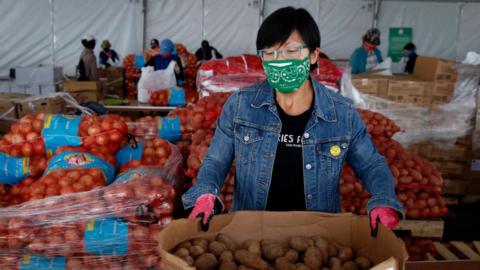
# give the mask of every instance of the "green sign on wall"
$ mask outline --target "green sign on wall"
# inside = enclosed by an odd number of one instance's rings
[[[412,28],[408,27],[391,27],[389,30],[389,43],[388,56],[391,57],[393,62],[398,62],[403,56],[403,47],[408,43],[412,41]]]

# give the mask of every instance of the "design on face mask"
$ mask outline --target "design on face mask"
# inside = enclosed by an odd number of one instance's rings
[[[264,61],[263,64],[266,75],[268,81],[272,86],[274,88],[283,93],[287,93],[296,91],[304,82],[308,77],[309,73],[310,61],[310,56],[309,56],[302,60],[289,59],[291,60],[278,60]]]

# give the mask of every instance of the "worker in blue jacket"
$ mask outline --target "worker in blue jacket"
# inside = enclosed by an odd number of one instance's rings
[[[380,45],[380,32],[377,28],[369,29],[362,39],[363,43],[361,47],[357,48],[352,54],[350,58],[351,74],[357,74],[362,73],[374,67],[383,61],[383,59],[380,50],[376,47]]]
[[[181,60],[177,54],[176,50],[175,45],[170,39],[164,39],[160,45],[160,52],[149,60],[146,65],[149,66],[153,66],[155,70],[162,70],[167,68],[171,61],[175,61],[175,75],[177,82],[180,86],[183,84],[184,78],[184,73],[182,64]]]

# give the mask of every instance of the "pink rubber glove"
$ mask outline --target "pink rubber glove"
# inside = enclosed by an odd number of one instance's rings
[[[194,208],[188,218],[191,219],[195,219],[201,214],[203,214],[203,217],[202,224],[206,225],[210,218],[214,213],[214,211],[216,196],[212,194],[202,194],[197,200],[194,206]]]
[[[381,224],[390,229],[394,228],[398,225],[399,221],[399,215],[396,210],[386,207],[375,207],[370,213],[370,221],[372,229],[375,230],[378,224],[377,223],[377,218],[379,218]]]

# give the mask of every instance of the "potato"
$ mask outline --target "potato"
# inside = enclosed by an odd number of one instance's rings
[[[226,250],[220,255],[219,260],[221,264],[229,262],[234,262],[234,257],[232,251]]]
[[[338,254],[338,258],[343,262],[349,261],[353,259],[353,252],[352,248],[348,247],[342,247],[344,248],[340,248]]]
[[[234,251],[236,248],[235,242],[228,236],[224,234],[218,234],[216,238],[216,242],[217,241],[222,243],[227,247],[225,248],[231,251]]]
[[[189,241],[185,241],[178,245],[177,249],[178,247],[178,249],[183,248],[189,249],[192,245],[193,244]]]
[[[332,269],[337,268],[341,269],[342,267],[342,261],[337,257],[332,257],[331,259],[330,257],[329,263],[329,267]]]
[[[254,269],[247,267],[243,265],[239,265],[241,266],[238,266],[238,270],[254,270]]]
[[[296,270],[296,266],[292,263],[285,257],[277,257],[275,261],[275,269],[278,270]]]
[[[333,246],[335,245],[329,244],[327,248],[327,251],[328,257],[334,257],[338,255],[338,251],[337,247]]]
[[[372,267],[372,263],[368,258],[362,257],[358,257],[355,259],[355,263],[359,266],[360,269],[365,270],[370,269]]]
[[[179,257],[183,260],[190,266],[194,266],[194,262],[195,262],[193,258],[190,256],[186,256],[184,257]]]
[[[202,247],[204,251],[207,251],[208,249],[208,240],[200,238],[196,239],[195,238],[192,242],[192,246],[196,245]]]
[[[327,261],[329,257],[328,254],[328,242],[325,238],[321,237],[318,237],[315,241],[315,246],[317,247],[321,250],[322,256],[322,260],[326,262]]]
[[[198,270],[208,270],[216,268],[218,266],[218,262],[216,258],[213,254],[209,253],[204,253],[195,260],[195,268]]]
[[[321,270],[330,270],[330,268],[326,267],[322,267]]]
[[[218,241],[212,241],[211,243],[210,241],[208,248],[209,252],[213,254],[218,257],[219,256],[223,253],[222,252],[226,250],[227,249],[225,244]]]
[[[309,242],[308,244],[306,237],[294,236],[290,238],[289,243],[290,247],[295,250],[299,252],[303,252],[306,251],[309,246]]]
[[[232,260],[231,262],[227,262],[220,264],[219,270],[237,270],[237,266]]]
[[[281,257],[284,255],[284,250],[283,248],[278,242],[270,240],[264,240],[262,241],[261,242],[261,246],[263,257],[268,260],[273,262],[276,258]]]
[[[348,261],[343,264],[343,270],[358,270],[358,267],[356,263],[352,261]]]
[[[306,240],[309,246],[314,246],[314,240],[309,238],[306,238]]]
[[[175,251],[174,255],[178,257],[185,257],[190,255],[189,250],[185,248],[180,248]]]
[[[262,254],[261,249],[260,242],[256,240],[247,240],[244,244],[244,246],[248,251],[253,253],[259,256],[263,255]]]
[[[310,270],[312,269],[308,266],[302,263],[297,263],[296,266],[296,270]]]
[[[205,253],[207,251],[201,246],[197,245],[193,245],[189,250],[190,255],[194,258],[196,258]]]
[[[315,235],[310,238],[313,239],[313,241],[315,241],[319,239],[325,239],[325,236],[321,235]]]
[[[290,261],[288,262],[295,263],[298,261],[299,255],[297,251],[293,249],[288,250],[285,254],[285,257]]]
[[[308,266],[313,270],[319,270],[323,263],[322,260],[322,255],[321,251],[318,247],[312,246],[314,247],[310,247],[305,251],[304,258],[304,263]]]
[[[261,257],[250,252],[244,249],[239,250],[235,251],[234,255],[235,259],[238,263],[253,269],[260,270],[267,270],[269,267],[268,263],[261,258]]]

